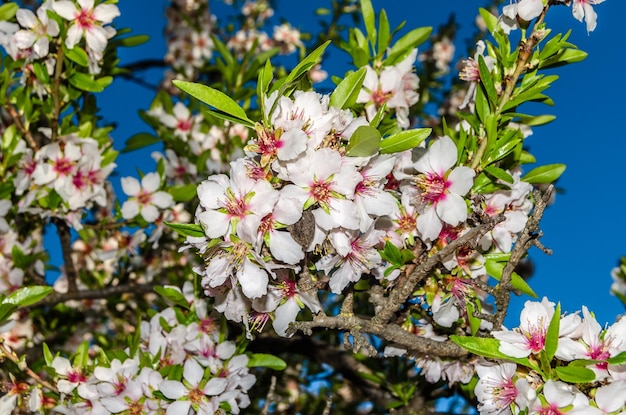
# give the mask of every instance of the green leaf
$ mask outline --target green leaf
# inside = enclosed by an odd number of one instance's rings
[[[554,313],[547,330],[546,336],[544,353],[545,353],[548,361],[551,361],[555,354],[557,349],[559,337],[560,322],[561,316],[561,306],[558,302]]]
[[[258,100],[263,114],[267,114],[265,107],[264,109],[265,100],[264,98],[268,90],[273,77],[273,68],[269,58],[265,64],[263,68],[259,71],[256,90]]]
[[[621,365],[626,364],[626,351],[622,351],[617,355],[607,359],[607,362],[612,365]]]
[[[355,104],[365,78],[367,68],[363,67],[357,71],[349,75],[339,83],[333,92],[330,97],[329,106],[344,109],[351,107]]]
[[[378,128],[378,127],[384,118],[387,108],[387,104],[385,103],[381,105],[376,114],[372,119],[370,122],[370,126],[374,128]]]
[[[79,46],[75,46],[75,47],[71,49],[67,49],[65,45],[63,45],[63,49],[66,57],[73,62],[83,67],[88,67],[89,63],[89,58],[87,52]]]
[[[273,355],[269,354],[255,353],[249,356],[248,367],[262,367],[271,369],[276,370],[284,370],[287,366],[285,361]]]
[[[520,179],[526,182],[532,184],[544,184],[551,183],[557,180],[561,175],[565,171],[566,167],[564,164],[551,164],[549,165],[541,166],[533,169]]]
[[[168,189],[168,193],[170,193],[176,202],[187,202],[191,200],[196,197],[197,193],[197,184],[188,184],[184,185],[174,186]]]
[[[494,166],[488,166],[483,169],[487,172],[487,173],[496,178],[511,184],[515,182],[512,176],[504,170],[498,167]]]
[[[479,11],[480,14],[487,27],[487,28],[490,33],[495,31],[498,25],[498,17],[493,15],[490,11],[484,8],[480,8]]]
[[[3,302],[0,306],[0,324],[5,322],[18,308],[19,307],[13,304],[7,304]]]
[[[390,66],[395,64],[400,61],[409,54],[411,50],[427,40],[432,32],[432,27],[423,27],[414,29],[403,36],[392,46],[386,59],[385,60],[385,65]]]
[[[511,285],[514,289],[519,291],[534,298],[538,298],[538,296],[532,289],[524,279],[517,273],[513,272],[511,276]]]
[[[126,141],[126,145],[122,152],[122,153],[126,153],[132,151],[161,142],[161,139],[157,137],[147,133],[137,133],[131,137]]]
[[[305,74],[315,65],[316,65],[319,59],[327,47],[330,43],[330,41],[327,41],[312,52],[297,65],[290,73],[285,80],[285,84],[293,82],[297,80]]]
[[[206,237],[204,230],[201,225],[197,224],[184,224],[178,223],[164,222],[164,224],[171,228],[181,235],[183,236],[200,237]]]
[[[487,93],[487,97],[492,107],[495,107],[498,97],[497,92],[495,88],[493,79],[489,70],[482,55],[478,57],[479,72],[482,85],[485,89]]]
[[[379,27],[378,38],[377,55],[382,57],[386,51],[389,45],[390,37],[390,28],[389,23],[386,12],[383,8],[379,14]]]
[[[451,334],[450,340],[474,354],[488,358],[495,359],[502,359],[517,363],[530,368],[537,368],[528,358],[517,358],[511,357],[499,351],[500,344],[499,340],[492,338],[488,338],[452,335]]]
[[[357,128],[351,137],[346,149],[346,155],[353,157],[365,157],[373,155],[378,151],[381,140],[381,136],[377,129],[367,125],[365,125]]]
[[[69,79],[69,83],[76,88],[88,92],[101,92],[105,89],[102,85],[93,79],[93,75],[88,75],[90,74],[75,72]]]
[[[20,7],[16,4],[11,2],[12,3],[7,3],[0,6],[0,21],[7,21],[12,19],[16,14]]]
[[[180,290],[172,287],[166,286],[154,286],[154,291],[161,295],[164,299],[168,300],[177,305],[185,309],[189,309],[189,303]]]
[[[400,152],[414,148],[421,144],[431,134],[432,130],[431,128],[423,128],[419,129],[413,129],[400,132],[383,139],[380,144],[380,154],[387,154]]]
[[[544,60],[539,63],[539,68],[544,69],[548,68],[552,68],[561,66],[582,61],[587,58],[588,54],[582,50],[571,48],[564,48],[555,54]]]
[[[140,45],[145,43],[149,41],[150,37],[147,35],[135,35],[133,36],[126,37],[122,39],[120,39],[117,43],[118,45],[122,47],[132,47]]]
[[[555,367],[555,370],[560,380],[570,383],[590,383],[596,380],[596,375],[592,370],[585,367],[577,366],[573,366],[568,366]]]
[[[43,350],[43,355],[47,366],[51,366],[52,360],[53,362],[54,357],[51,352],[47,344],[47,343],[44,342],[42,346]]]
[[[370,43],[373,48],[376,44],[376,38],[377,36],[375,24],[375,13],[372,5],[371,0],[360,0],[360,6],[363,19],[366,29],[367,35]]]
[[[26,307],[34,304],[42,300],[53,291],[53,287],[47,286],[29,286],[20,288],[12,293],[3,300],[3,304],[11,304],[20,307]]]
[[[251,126],[254,126],[254,122],[251,121],[242,107],[237,104],[234,100],[224,93],[216,89],[197,83],[179,80],[173,80],[172,83],[177,87],[191,96],[208,105],[215,108],[220,112],[239,120],[242,124],[246,123]]]

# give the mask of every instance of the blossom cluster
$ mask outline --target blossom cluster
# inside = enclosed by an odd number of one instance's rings
[[[476,369],[479,379],[475,391],[479,403],[480,414],[511,413],[541,414],[546,413],[562,414],[569,413],[589,414],[626,413],[626,400],[623,391],[626,386],[626,367],[621,360],[611,360],[626,352],[626,318],[622,318],[604,329],[586,307],[582,307],[582,316],[578,313],[560,316],[556,315],[555,304],[544,298],[541,302],[527,301],[521,313],[519,327],[509,330],[494,331],[493,336],[499,340],[499,350],[503,356],[519,359],[531,358],[524,365],[512,363],[479,364]],[[547,361],[548,344],[556,338],[556,348],[553,354],[555,362],[548,362],[556,373],[568,380],[567,373],[589,376],[588,383],[597,390],[592,395],[586,394],[576,387],[561,380],[546,379],[545,371],[550,367],[533,367],[533,361]],[[580,362],[575,371],[565,372],[562,368],[575,361]],[[559,319],[558,331],[551,335],[554,319]]]
[[[235,343],[221,337],[219,318],[209,315],[205,301],[194,298],[192,284],[186,284],[182,290],[169,286],[189,303],[187,311],[176,307],[169,307],[153,315],[150,320],[141,322],[139,343],[133,352],[129,349],[117,354],[115,358],[107,359],[102,353],[90,359],[83,354],[72,360],[57,354],[48,364],[53,371],[52,380],[58,396],[43,395],[41,388],[24,384],[22,388],[4,396],[0,403],[0,407],[10,412],[19,397],[28,395],[30,409],[36,412],[53,406],[56,413],[69,414],[107,414],[112,413],[175,414],[183,413],[202,414],[224,413],[224,409],[235,415],[250,404],[247,392],[256,380],[247,367],[249,360],[247,355],[238,353]]]

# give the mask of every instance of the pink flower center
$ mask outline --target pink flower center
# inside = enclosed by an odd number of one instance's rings
[[[295,281],[287,280],[281,284],[284,299],[285,298],[291,298],[295,296],[297,294],[296,283]]]
[[[90,30],[95,24],[95,19],[93,15],[93,10],[82,9],[75,19],[80,28],[84,30]]]
[[[70,174],[72,170],[74,164],[72,160],[65,158],[60,158],[55,161],[53,169],[54,168],[55,173],[56,172],[61,176],[65,176]]]
[[[81,383],[86,381],[87,379],[82,373],[81,371],[77,370],[72,370],[67,373],[68,381],[72,383]]]
[[[559,409],[553,406],[551,406],[549,407],[541,408],[538,413],[540,415],[562,415],[562,412],[558,410]]]
[[[248,207],[247,203],[244,199],[240,198],[235,198],[232,194],[226,204],[226,209],[231,217],[235,217],[241,219],[245,217],[248,211]]]
[[[497,380],[486,381],[490,384],[487,389],[488,393],[493,395],[494,402],[498,408],[505,408],[515,401],[517,397],[518,393],[512,380],[510,379],[506,379],[504,380]]]
[[[323,181],[317,181],[312,184],[310,191],[311,196],[318,202],[322,204],[327,204],[330,198],[331,192],[330,183]]]
[[[372,101],[376,106],[380,107],[390,99],[392,94],[388,92],[387,93],[380,89],[375,89],[377,90],[372,91],[371,97]]]
[[[542,326],[530,326],[528,332],[523,332],[526,339],[527,347],[534,353],[539,353],[544,349],[546,336],[546,328]]]
[[[450,187],[451,183],[444,177],[434,173],[425,173],[427,174],[419,175],[416,180],[417,185],[421,190],[421,196],[424,201],[429,204],[434,204],[445,200],[448,188]]]
[[[152,194],[148,192],[142,190],[137,197],[138,203],[141,205],[147,205],[151,202]]]
[[[176,125],[176,129],[182,132],[187,132],[191,130],[192,126],[192,121],[189,119],[183,119],[178,121]]]
[[[478,63],[473,60],[464,60],[463,62],[464,66],[459,74],[459,78],[462,80],[472,82],[476,82],[480,80],[480,76],[479,72]]]

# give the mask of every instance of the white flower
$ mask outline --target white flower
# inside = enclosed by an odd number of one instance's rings
[[[578,21],[582,22],[584,17],[586,23],[587,31],[589,32],[593,31],[596,27],[596,23],[597,15],[592,6],[601,3],[605,0],[574,0],[572,7],[572,14]]]
[[[94,8],[94,0],[77,0],[78,7],[72,1],[66,0],[59,0],[53,3],[53,8],[59,15],[65,19],[74,22],[67,31],[66,46],[71,50],[81,39],[84,35],[88,48],[98,53],[102,53],[105,49],[109,38],[113,36],[116,31],[111,27],[104,28],[102,25],[111,23],[114,18],[121,14],[117,6],[113,4],[100,4]]]
[[[163,191],[158,191],[161,181],[160,177],[157,173],[153,172],[147,174],[142,178],[141,183],[135,178],[131,177],[122,178],[122,186],[124,193],[130,197],[123,205],[121,210],[124,219],[132,219],[139,214],[148,222],[153,222],[157,220],[160,215],[159,209],[167,209],[175,205],[171,195]]]
[[[49,51],[49,37],[56,37],[59,33],[59,28],[57,22],[48,18],[47,11],[49,8],[49,3],[44,3],[37,11],[37,16],[31,11],[27,9],[18,9],[16,16],[17,20],[24,29],[20,30],[15,33],[15,42],[20,49],[24,49],[33,48],[33,53],[35,58],[42,58],[47,56]]]
[[[416,179],[418,196],[423,204],[420,214],[417,219],[417,228],[421,233],[424,240],[434,240],[438,237],[444,222],[455,227],[467,219],[467,207],[463,196],[472,188],[475,172],[467,166],[459,166],[452,169],[457,161],[457,147],[449,136],[443,136],[432,144],[415,163],[415,170],[421,173]]]

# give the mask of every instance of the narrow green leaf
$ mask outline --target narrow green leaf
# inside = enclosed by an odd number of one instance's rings
[[[254,122],[249,119],[244,119],[236,117],[222,111],[212,110],[208,108],[201,108],[201,112],[202,112],[205,118],[210,118],[215,117],[219,119],[226,120],[234,123],[243,125],[251,129],[254,129]]]
[[[530,362],[528,358],[517,358],[511,357],[499,351],[500,344],[499,340],[492,338],[488,338],[452,335],[451,334],[450,340],[474,354],[488,358],[495,359],[501,359],[515,362],[524,366],[532,368],[536,368],[536,365]]]
[[[18,306],[13,304],[10,304],[2,302],[0,305],[0,324],[4,323],[18,308]]]
[[[89,341],[82,341],[79,345],[75,356],[73,360],[73,366],[80,368],[86,367],[89,361]]]
[[[137,133],[129,138],[126,142],[125,148],[122,151],[122,153],[126,153],[135,150],[154,144],[162,142],[160,141],[162,140],[157,137],[147,133]]]
[[[432,32],[432,27],[424,27],[418,28],[412,30],[400,38],[391,48],[385,62],[387,66],[393,65],[400,61],[410,53],[412,49],[418,46],[422,43],[427,40]]]
[[[170,301],[175,304],[184,308],[185,309],[189,309],[189,303],[181,291],[175,288],[167,286],[155,286],[153,290],[160,295],[165,299]]]
[[[360,0],[361,11],[366,29],[368,39],[373,48],[376,44],[376,38],[377,36],[375,24],[375,13],[372,5],[371,0]]]
[[[387,15],[384,9],[381,9],[379,16],[379,25],[377,53],[378,56],[382,57],[386,51],[389,45],[390,37],[390,27]]]
[[[263,114],[267,113],[266,109],[264,108],[265,100],[264,98],[268,90],[273,77],[273,68],[270,59],[268,59],[265,64],[263,68],[259,72],[257,82],[257,86],[256,91],[259,104],[261,108]]]
[[[42,300],[53,291],[53,287],[47,286],[26,286],[15,291],[3,300],[3,304],[11,304],[20,307],[24,307],[32,305]]]
[[[608,363],[614,365],[621,365],[626,364],[626,351],[623,351],[619,353],[619,354],[608,359],[607,360]]]
[[[187,202],[191,200],[196,197],[197,193],[197,184],[185,184],[187,185],[182,185],[170,187],[168,191],[176,202]]]
[[[44,342],[42,346],[43,350],[43,355],[47,366],[51,366],[52,360],[53,362],[54,357],[51,352],[47,344],[47,343]]]
[[[235,118],[249,122],[252,126],[254,124],[248,117],[244,109],[226,94],[216,89],[197,83],[179,80],[173,80],[172,83],[177,87],[191,96],[227,115],[230,115]]]
[[[489,32],[491,33],[495,31],[498,25],[498,17],[494,15],[488,10],[484,8],[479,8],[479,12],[485,23]]]
[[[565,65],[582,61],[587,58],[588,54],[582,50],[571,48],[564,48],[564,49],[544,60],[539,63],[539,68],[544,69],[549,68],[553,68]]]
[[[126,37],[124,38],[119,40],[118,45],[122,47],[132,47],[140,45],[145,43],[149,41],[150,37],[147,35],[143,34],[141,35],[137,35]]]
[[[380,154],[387,154],[400,152],[414,148],[421,144],[424,140],[430,136],[432,129],[430,128],[423,128],[417,129],[406,130],[387,137],[380,142]]]
[[[481,83],[476,89],[475,100],[475,113],[478,117],[480,121],[484,124],[486,119],[490,112],[490,108],[489,105],[488,100],[485,95],[484,88]]]
[[[551,320],[546,334],[545,347],[544,352],[546,355],[548,361],[551,361],[555,354],[557,349],[558,344],[560,324],[561,314],[561,306],[558,302],[554,314]]]
[[[504,181],[508,183],[514,183],[514,180],[512,176],[504,170],[498,167],[494,166],[488,166],[483,169],[487,172],[487,173],[496,178]]]
[[[556,116],[552,115],[541,115],[539,116],[531,117],[525,120],[524,121],[525,124],[529,126],[539,126],[547,124],[551,122],[556,119]]]
[[[387,104],[385,103],[381,105],[376,114],[372,119],[370,122],[370,126],[374,128],[378,128],[378,127],[384,118],[387,108]]]
[[[481,82],[485,89],[487,93],[487,97],[490,103],[492,108],[495,107],[498,98],[496,88],[495,89],[493,78],[486,64],[483,56],[479,54],[478,61],[479,71]]]
[[[346,149],[346,155],[353,157],[365,157],[373,155],[378,151],[381,140],[381,136],[377,129],[366,125],[358,127],[352,135]]]
[[[12,19],[16,14],[19,9],[19,6],[15,3],[10,2],[4,4],[0,6],[0,21],[7,21]]]
[[[197,224],[182,224],[178,223],[164,222],[164,224],[171,228],[181,235],[183,236],[200,237],[205,237],[205,233],[201,225]]]
[[[103,86],[93,79],[93,75],[83,73],[75,72],[69,79],[69,83],[76,88],[88,92],[101,92],[105,89]]]
[[[78,46],[75,46],[71,49],[67,49],[65,45],[63,45],[64,55],[70,60],[83,67],[88,67],[89,63],[89,59],[88,55],[85,50]]]
[[[538,296],[532,289],[524,279],[517,273],[513,272],[511,276],[511,285],[514,289],[519,291],[534,298],[538,298]]]
[[[318,61],[331,41],[327,41],[312,52],[299,63],[290,73],[286,78],[285,83],[287,84],[297,80],[309,71]]]
[[[560,380],[570,383],[590,383],[596,380],[596,376],[592,370],[585,367],[577,366],[572,366],[568,366],[556,367],[555,370]]]
[[[533,169],[524,176],[523,176],[521,180],[533,184],[544,184],[551,183],[557,180],[561,175],[565,171],[566,167],[564,164],[551,164],[549,165],[541,166]]]
[[[271,369],[276,370],[284,370],[287,366],[285,361],[273,355],[269,354],[255,353],[249,356],[248,367],[262,367]]]
[[[349,75],[339,83],[331,95],[329,102],[329,106],[344,109],[348,108],[355,104],[362,86],[366,73],[366,68],[362,67],[358,71],[354,72]]]

